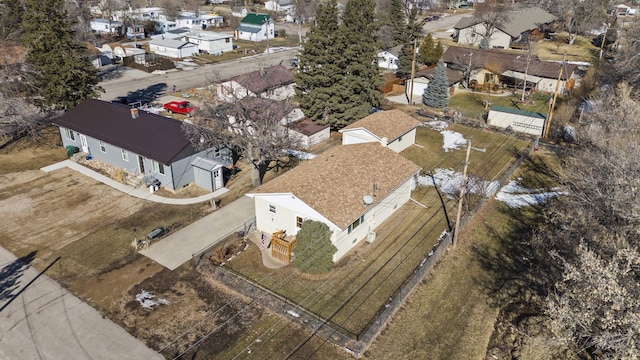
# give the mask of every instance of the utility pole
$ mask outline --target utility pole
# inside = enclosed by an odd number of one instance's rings
[[[269,45],[268,41],[269,37],[270,23],[268,16],[267,18],[265,18],[264,24],[266,24],[266,28],[265,32],[266,38],[266,52],[267,58],[269,55]]]
[[[567,55],[565,51],[558,76],[553,98],[546,121],[544,130],[543,134],[543,138],[547,138],[550,126],[551,120],[552,120],[555,106],[559,89],[561,78],[563,73]]]
[[[471,148],[471,139],[468,139],[468,144],[465,161],[460,192],[460,198],[458,204],[458,208],[456,218],[455,227],[452,246],[455,247],[458,242],[459,230],[463,200],[465,192],[466,184],[466,178]]]
[[[470,52],[469,55],[469,65],[467,70],[468,74],[467,77],[467,87],[470,88],[470,79],[472,67],[472,62],[473,52]]]
[[[413,107],[413,94],[414,84],[415,70],[416,58],[417,40],[415,37],[413,40],[413,56],[412,60],[411,77],[411,83],[410,92],[409,105]]]
[[[530,64],[532,56],[531,51],[531,46],[529,42],[528,44],[528,50],[526,66],[524,78],[523,88],[522,91],[521,102],[524,102],[525,96],[527,79],[528,71]]]

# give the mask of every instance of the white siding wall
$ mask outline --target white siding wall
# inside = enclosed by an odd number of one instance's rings
[[[342,145],[348,145],[364,143],[380,141],[377,139],[368,132],[362,129],[355,129],[353,130],[348,130],[342,133]]]
[[[280,101],[285,100],[291,97],[295,94],[294,84],[289,84],[271,90],[267,92],[262,93],[260,96],[264,98],[267,98]]]
[[[478,24],[474,26],[459,30],[458,35],[458,44],[475,45],[479,45],[483,37],[481,34],[485,34],[486,29],[483,24]],[[490,47],[499,47],[508,48],[510,47],[511,37],[507,34],[499,30],[495,30],[490,39]]]
[[[398,153],[409,147],[415,143],[416,130],[414,129],[399,138],[388,144],[388,147],[395,152]]]
[[[387,219],[404,204],[409,200],[411,192],[411,178],[392,193],[368,211],[365,215],[364,223],[359,226],[349,234],[347,229],[341,230],[333,234],[332,240],[337,249],[337,251],[333,258],[334,262],[339,260],[343,256],[357,244],[367,238],[368,234],[376,229],[381,223]]]
[[[488,125],[504,128],[511,126],[512,130],[533,135],[541,136],[544,128],[545,119],[503,112],[490,110],[488,116],[487,121]]]
[[[425,78],[416,78],[413,82],[413,101],[416,105],[422,102],[422,97],[426,88],[428,87],[429,80]],[[408,95],[411,89],[411,85],[412,81],[407,79],[406,90]]]

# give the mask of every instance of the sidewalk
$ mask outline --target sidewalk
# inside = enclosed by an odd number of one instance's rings
[[[0,275],[0,312],[0,359],[7,360],[35,359],[104,360],[117,360],[164,359],[161,355],[146,346],[110,320],[105,318],[93,308],[49,278],[30,267],[28,262],[21,261],[8,251],[0,247]]]
[[[212,193],[203,195],[195,198],[186,198],[182,199],[162,197],[151,193],[146,187],[139,187],[135,188],[131,186],[123,184],[99,173],[70,160],[65,160],[60,162],[41,168],[42,171],[51,172],[64,167],[68,167],[84,175],[92,178],[125,193],[135,197],[159,203],[175,205],[186,205],[200,203],[211,200],[229,191],[225,187]]]
[[[223,207],[218,210],[164,238],[157,242],[153,242],[148,249],[141,250],[140,254],[146,256],[170,270],[175,269],[191,259],[193,255],[227,236],[254,218],[255,214],[254,207],[254,199],[244,196],[230,204]]]

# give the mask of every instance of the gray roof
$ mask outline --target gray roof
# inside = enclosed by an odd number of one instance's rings
[[[131,114],[132,108],[122,104],[118,104],[92,99],[87,99],[52,122],[56,125],[73,130],[91,137],[168,165],[177,160],[179,155],[188,156],[195,152],[191,144],[182,130],[182,123],[176,120],[145,112],[139,110],[139,117],[134,119]],[[187,148],[191,151],[184,152]]]
[[[522,9],[511,11],[509,14],[509,21],[506,22],[498,27],[500,30],[513,37],[517,37],[522,33],[529,30],[536,29],[541,25],[550,23],[557,20],[557,17],[537,7],[530,8]],[[454,27],[454,29],[459,30],[467,28],[482,22],[480,19],[473,17],[466,17],[459,20]]]
[[[253,33],[257,33],[261,31],[261,29],[260,27],[256,27],[241,25],[236,29],[239,31]]]
[[[200,168],[207,171],[212,171],[215,169],[223,166],[224,165],[214,160],[201,157],[196,157],[194,161],[192,161],[191,165],[195,167]]]
[[[172,39],[159,39],[155,39],[150,41],[149,44],[151,45],[155,45],[164,46],[166,47],[178,49],[189,46],[197,46],[196,44],[188,43],[190,42],[180,40]]]

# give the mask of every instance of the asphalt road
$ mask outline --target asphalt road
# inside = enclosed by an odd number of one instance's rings
[[[260,54],[232,61],[201,66],[191,70],[181,70],[171,71],[161,75],[148,74],[142,71],[120,67],[113,67],[112,79],[101,82],[100,85],[105,91],[100,98],[109,101],[121,96],[126,96],[131,100],[136,100],[148,102],[170,93],[174,84],[178,90],[191,88],[204,87],[212,83],[216,80],[224,79],[257,70],[261,65],[268,66],[277,65],[297,56],[298,49],[279,51],[268,54]]]
[[[473,12],[465,12],[465,13],[442,17],[438,20],[434,21],[426,22],[423,27],[423,34],[431,33],[434,38],[441,38],[450,36],[453,32],[452,30],[455,25],[461,18],[473,16]]]
[[[120,327],[102,315],[54,281],[29,266],[34,256],[27,256],[19,260],[8,251],[0,246],[0,360],[46,359],[87,360],[117,360],[164,359],[161,355],[147,347]],[[60,266],[56,259],[47,269],[52,266]]]

